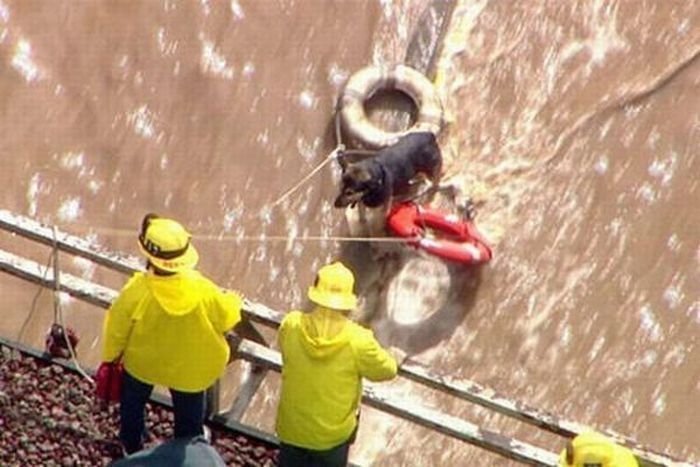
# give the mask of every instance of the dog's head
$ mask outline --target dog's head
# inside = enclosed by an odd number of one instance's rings
[[[371,188],[373,176],[369,168],[359,164],[348,164],[344,169],[341,181],[341,192],[337,197],[334,203],[335,208],[343,208],[361,201],[363,197]]]

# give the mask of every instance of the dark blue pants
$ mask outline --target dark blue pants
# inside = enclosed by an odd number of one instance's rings
[[[120,401],[120,430],[119,437],[128,453],[136,452],[142,448],[145,434],[145,406],[153,390],[153,385],[147,384],[131,376],[128,372],[124,370]],[[205,409],[205,391],[192,393],[182,392],[170,389],[173,404],[174,420],[174,438],[192,437],[202,435]]]
[[[349,448],[352,441],[348,440],[340,445],[330,449],[321,451],[307,449],[291,445],[284,443],[280,443],[280,448],[278,462],[278,467],[345,467],[348,463]]]

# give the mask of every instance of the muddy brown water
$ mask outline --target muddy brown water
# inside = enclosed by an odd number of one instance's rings
[[[136,254],[135,232],[144,213],[154,211],[180,218],[195,234],[203,271],[220,283],[278,310],[305,306],[305,290],[319,265],[341,255],[356,269],[363,314],[383,341],[401,347],[437,372],[472,379],[513,398],[595,427],[609,428],[691,461],[700,462],[700,436],[695,428],[700,410],[700,159],[696,153],[700,137],[700,4],[682,1],[534,2],[458,1],[439,57],[436,83],[453,121],[441,138],[447,178],[479,202],[478,224],[494,245],[495,259],[480,271],[466,270],[409,252],[376,258],[376,249],[360,242],[279,240],[275,237],[345,237],[349,230],[345,213],[332,208],[339,173],[331,163],[278,207],[271,203],[321,162],[334,146],[332,119],[335,98],[348,75],[366,64],[400,63],[427,1],[207,1],[49,2],[29,0],[0,0],[0,146],[2,207],[89,238],[109,248]],[[512,462],[367,409],[351,457],[357,463],[381,465],[508,465]],[[53,315],[51,295],[12,277],[1,277],[2,334],[39,347]],[[555,451],[561,442],[433,393],[396,381],[397,390],[435,408],[476,421]],[[80,361],[91,367],[99,361],[101,310],[64,297],[65,319],[81,334]],[[270,374],[243,421],[272,431],[278,378]],[[62,265],[75,274],[119,289],[125,278],[62,255]],[[49,251],[3,233],[0,247],[45,263]],[[229,398],[241,374],[235,366],[225,380]]]

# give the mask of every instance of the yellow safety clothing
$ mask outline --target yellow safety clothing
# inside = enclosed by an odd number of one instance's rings
[[[350,310],[356,307],[357,303],[357,298],[353,291],[354,284],[355,280],[352,271],[339,261],[323,266],[318,272],[316,279],[315,284],[308,289],[308,296],[311,301],[322,306],[337,310]]]
[[[394,358],[379,345],[371,331],[351,321],[341,312],[318,306],[312,313],[293,311],[285,316],[280,328],[278,338],[283,360],[282,385],[276,428],[280,440],[285,443],[304,448],[318,450],[330,449],[348,440],[357,426],[357,417],[362,387],[361,381],[363,377],[373,381],[383,381],[393,378],[397,372],[397,364]]]
[[[171,219],[155,217],[149,220],[145,231],[139,236],[138,243],[141,250],[153,265],[162,270],[170,272],[178,272],[195,267],[199,259],[198,252],[191,243],[191,234],[177,221]]]
[[[638,467],[638,462],[633,454],[629,449],[614,443],[613,441],[601,434],[592,431],[581,433],[572,440],[570,448],[573,452],[568,455],[574,454],[567,460],[567,449],[563,450],[560,456],[559,463],[559,467],[582,467],[590,465],[599,465],[602,467]]]
[[[241,320],[242,297],[235,293],[222,291],[218,286],[195,270],[185,270],[180,273],[168,276],[161,276],[150,273],[137,273],[132,276],[108,311],[104,321],[103,361],[113,361],[122,355],[124,367],[134,377],[148,384],[160,385],[184,392],[198,392],[211,386],[224,372],[230,353],[224,334]]]

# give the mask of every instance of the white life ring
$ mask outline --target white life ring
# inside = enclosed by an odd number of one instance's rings
[[[353,74],[346,84],[340,98],[339,112],[343,126],[348,135],[362,144],[375,149],[385,147],[395,143],[400,137],[410,132],[421,131],[430,131],[436,135],[441,131],[444,121],[443,108],[436,91],[430,80],[417,70],[405,65],[398,65],[393,68],[385,68],[373,66],[366,67]],[[403,92],[413,100],[418,112],[415,124],[406,131],[398,132],[389,132],[379,128],[370,121],[365,110],[365,104],[377,91],[396,90]]]

